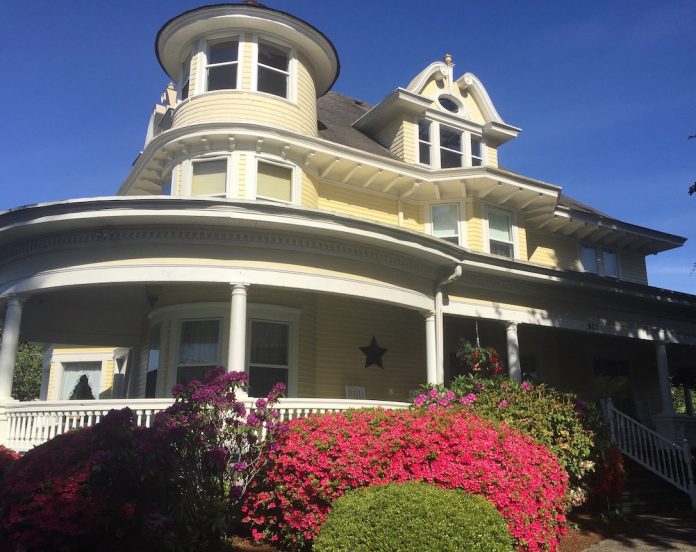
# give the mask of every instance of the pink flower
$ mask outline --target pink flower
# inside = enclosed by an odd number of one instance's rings
[[[460,402],[460,404],[466,405],[467,404],[472,404],[476,399],[477,397],[475,393],[470,393],[465,396],[461,397]]]
[[[528,392],[532,390],[532,385],[527,381],[523,381],[520,386],[524,391]]]
[[[507,400],[505,399],[503,399],[498,405],[497,407],[500,409],[506,408],[508,405],[509,404]]]

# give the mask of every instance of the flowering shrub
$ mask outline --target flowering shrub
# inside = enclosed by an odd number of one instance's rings
[[[17,452],[0,445],[0,489],[2,485],[3,476],[7,471],[20,457],[20,456]]]
[[[457,550],[469,552],[513,552],[512,540],[505,521],[498,511],[484,498],[453,489],[444,489],[420,482],[406,482],[374,486],[352,491],[336,500],[313,545],[313,552],[420,552],[428,550]]]
[[[208,372],[206,385],[194,380],[186,386],[176,385],[172,391],[176,400],[172,406],[157,416],[153,429],[166,437],[175,459],[174,484],[180,497],[178,506],[180,531],[187,531],[184,539],[193,548],[204,549],[211,542],[218,540],[239,518],[239,504],[249,483],[258,473],[264,452],[273,445],[279,428],[276,423],[279,413],[272,408],[285,386],[278,384],[266,398],[258,398],[253,407],[248,408],[237,398],[237,393],[247,383],[247,373],[227,372],[221,366]],[[266,431],[266,440],[260,441],[261,431]]]
[[[449,388],[439,387],[428,389],[414,399],[414,406],[430,408],[458,404],[467,405],[470,410],[490,420],[504,423],[529,435],[553,452],[569,476],[569,494],[573,507],[582,504],[594,487],[596,465],[609,445],[601,431],[601,421],[596,410],[581,402],[572,394],[562,393],[544,384],[518,383],[505,377],[481,378],[469,375],[455,378]]]
[[[67,433],[29,451],[17,461],[0,494],[0,549],[4,552],[19,549],[28,551],[74,551],[98,549],[108,551],[149,549],[158,551],[157,535],[149,525],[147,514],[157,514],[151,508],[155,501],[165,502],[171,496],[157,475],[164,467],[155,454],[144,454],[143,431],[134,430],[134,414],[128,409],[110,412],[97,426]]]
[[[349,490],[389,482],[424,481],[445,488],[459,489],[488,498],[504,517],[520,551],[557,550],[559,536],[564,532],[567,476],[551,453],[516,431],[494,424],[460,408],[435,408],[397,411],[363,410],[314,416],[290,422],[288,432],[280,437],[277,448],[269,453],[267,463],[258,480],[252,482],[243,509],[255,539],[280,544],[284,550],[308,550],[331,508],[331,504]]]
[[[136,428],[134,414],[128,409],[112,411],[93,427],[69,432],[33,449],[18,460],[0,494],[0,552],[20,550],[32,552],[100,550],[106,552],[200,550],[212,548],[226,532],[248,483],[258,469],[265,444],[272,444],[276,413],[271,407],[280,389],[248,410],[235,394],[245,381],[245,374],[228,373],[220,368],[210,372],[206,385],[197,381],[175,389],[176,402],[159,416],[151,429]],[[264,427],[271,437],[261,445],[258,436]]]
[[[464,368],[470,373],[474,373],[486,377],[502,374],[506,369],[496,350],[494,347],[487,347],[475,346],[465,339],[460,339],[456,355]]]

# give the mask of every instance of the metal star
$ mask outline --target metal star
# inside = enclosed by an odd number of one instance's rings
[[[364,353],[366,357],[365,362],[365,369],[372,365],[375,365],[383,369],[382,357],[388,350],[379,346],[374,336],[373,335],[371,342],[369,346],[360,347],[360,350]]]

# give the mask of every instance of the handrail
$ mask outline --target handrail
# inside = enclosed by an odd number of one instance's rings
[[[0,434],[0,444],[17,451],[24,452],[56,436],[73,429],[92,426],[100,421],[110,410],[128,407],[134,411],[137,426],[150,427],[157,413],[163,411],[174,402],[170,397],[156,399],[130,399],[11,402],[0,406],[0,425],[4,425],[4,430]],[[275,407],[279,412],[279,421],[288,421],[306,417],[312,414],[343,411],[350,409],[377,407],[392,409],[408,408],[408,403],[385,401],[337,399],[282,398]],[[242,400],[248,408],[252,407],[257,399],[249,397]]]
[[[605,419],[609,426],[610,440],[624,454],[642,466],[690,496],[692,509],[696,509],[696,488],[692,463],[692,455],[687,441],[680,445],[647,427],[614,407],[611,399],[605,399],[600,402]]]

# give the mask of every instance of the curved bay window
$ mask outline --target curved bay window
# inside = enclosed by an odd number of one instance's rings
[[[289,61],[290,57],[287,50],[280,47],[263,42],[258,42],[257,79],[257,90],[284,98],[289,98],[289,79],[290,75],[289,66]]]
[[[238,64],[239,40],[226,40],[220,42],[208,44],[208,49],[206,71],[206,90],[209,91],[229,89],[236,89],[238,82]]]

